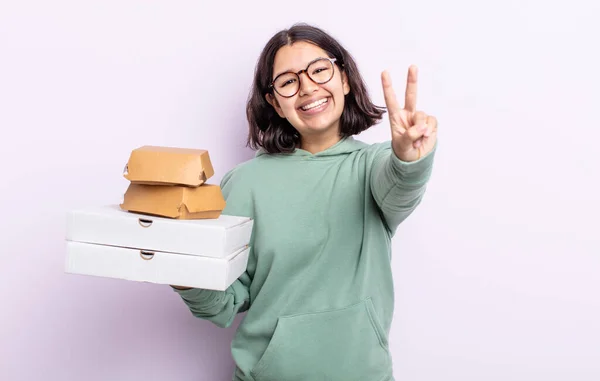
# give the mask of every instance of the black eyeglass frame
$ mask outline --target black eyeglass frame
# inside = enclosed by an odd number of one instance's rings
[[[309,62],[306,68],[297,72],[289,71],[280,74],[272,80],[270,84],[269,83],[269,88],[274,90],[279,95],[285,98],[290,98],[296,95],[299,91],[301,86],[300,77],[301,73],[306,73],[309,79],[316,84],[324,84],[330,81],[336,73],[333,72],[331,76],[327,81],[321,82],[317,82],[313,80],[307,70],[314,63],[323,60],[328,60],[332,65],[332,69],[334,69],[335,63],[338,60],[335,58],[323,57],[319,57]],[[297,76],[298,80],[298,88],[294,94],[287,96],[283,95],[277,91],[274,85],[275,81],[281,76],[286,74],[293,74]],[[344,66],[342,63],[341,65],[342,69]]]

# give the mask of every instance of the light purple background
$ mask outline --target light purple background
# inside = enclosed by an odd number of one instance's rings
[[[228,346],[236,328],[222,329],[192,317],[176,294],[164,286],[64,274],[64,214],[73,207],[119,202],[127,184],[120,174],[131,150],[145,143],[210,149],[216,171],[215,184],[230,167],[253,156],[244,146],[246,127],[244,107],[256,60],[264,43],[274,32],[298,20],[317,23],[332,32],[354,55],[376,103],[384,104],[379,75],[384,68],[391,69],[397,93],[402,96],[407,65],[420,65],[419,108],[440,118],[440,143],[434,175],[423,205],[400,229],[395,241],[393,264],[396,282],[396,313],[390,338],[397,380],[405,381],[508,381],[595,381],[600,379],[600,278],[598,132],[599,87],[596,16],[600,13],[598,2],[569,1],[564,7],[541,1],[378,1],[264,2],[120,1],[3,1],[0,5],[0,197],[0,309],[0,381],[230,380],[233,366]],[[390,139],[387,119],[360,137],[370,143]]]

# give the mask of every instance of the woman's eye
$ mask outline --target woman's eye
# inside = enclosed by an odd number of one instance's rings
[[[312,73],[316,74],[320,73],[320,72],[328,70],[327,68],[319,68],[313,71],[315,72]]]
[[[282,84],[281,83],[281,87],[285,87],[285,86],[293,83],[294,81],[295,80],[291,79],[287,81]]]

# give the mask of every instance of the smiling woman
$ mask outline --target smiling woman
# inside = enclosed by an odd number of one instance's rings
[[[296,25],[275,35],[267,44],[259,59],[247,112],[249,123],[249,144],[259,150],[255,158],[235,167],[223,177],[221,186],[228,205],[222,213],[254,218],[254,228],[250,244],[251,252],[246,272],[225,291],[175,288],[193,314],[223,327],[230,326],[238,312],[248,311],[238,330],[231,348],[236,367],[234,381],[300,381],[325,379],[335,381],[392,381],[393,373],[388,338],[393,312],[393,282],[390,262],[391,240],[399,224],[410,215],[421,201],[432,170],[437,127],[436,119],[416,110],[416,68],[409,69],[404,109],[397,104],[388,74],[382,74],[382,85],[390,114],[391,142],[366,145],[351,136],[369,128],[381,119],[383,110],[372,104],[352,56],[337,41],[320,29],[305,25]]]
[[[385,110],[371,103],[367,89],[351,54],[331,36],[319,29],[303,25],[297,25],[290,29],[282,31],[273,36],[264,48],[257,65],[255,79],[247,109],[247,114],[250,126],[248,143],[253,149],[262,148],[271,153],[288,153],[301,146],[310,151],[317,151],[341,137],[356,135],[380,121]],[[319,101],[326,102],[322,107],[309,113],[299,108]],[[312,144],[320,142],[315,148],[311,148]]]

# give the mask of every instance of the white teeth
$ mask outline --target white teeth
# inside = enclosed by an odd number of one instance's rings
[[[327,98],[322,98],[324,99],[319,100],[305,106],[301,107],[302,110],[307,111],[311,109],[319,106],[327,102]]]

